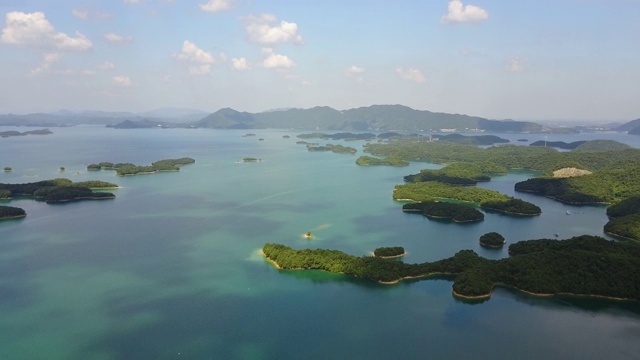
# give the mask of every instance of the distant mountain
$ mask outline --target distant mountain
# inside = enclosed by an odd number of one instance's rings
[[[416,131],[463,131],[473,129],[500,132],[538,132],[542,130],[542,125],[530,122],[489,120],[484,118],[458,114],[436,113],[428,111],[417,110],[401,105],[375,105],[367,107],[363,107],[341,111],[326,106],[307,109],[296,109],[278,110],[253,114],[247,113],[240,113],[231,109],[223,109],[208,116],[195,124],[200,127],[225,128],[282,128],[306,130],[351,131],[403,131],[407,132]]]
[[[623,124],[615,128],[614,131],[629,131],[639,126],[640,126],[640,119],[636,119]]]
[[[627,134],[634,135],[640,135],[640,126],[636,126],[638,127],[633,128],[627,132],[629,133]]]
[[[245,112],[239,112],[230,108],[223,108],[214,113],[211,114],[196,122],[195,125],[199,127],[229,129],[248,129],[258,127],[262,126],[256,126],[256,118],[252,114]]]

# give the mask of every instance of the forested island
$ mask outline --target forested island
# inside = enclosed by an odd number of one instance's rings
[[[105,192],[97,192],[93,189],[116,189],[119,185],[101,181],[73,182],[67,179],[61,179],[46,180],[37,182],[20,184],[8,184],[0,183],[0,199],[10,199],[17,196],[33,197],[34,199],[44,201],[48,203],[78,200],[95,200],[112,199],[116,197],[113,193]]]
[[[435,181],[455,185],[476,185],[477,182],[490,181],[492,175],[507,175],[507,169],[494,163],[485,161],[484,162],[468,163],[457,162],[449,164],[442,168],[437,170],[429,169],[422,170],[417,174],[408,175],[404,177],[405,182],[413,183]]]
[[[330,151],[334,153],[353,154],[357,153],[357,149],[356,149],[352,147],[346,147],[342,145],[339,145],[327,144],[324,146],[317,146],[307,145],[307,150],[311,152],[321,152]]]
[[[96,164],[91,164],[87,166],[87,170],[93,171],[97,171],[102,169],[107,170],[116,170],[116,175],[119,176],[135,175],[140,174],[149,174],[168,171],[180,171],[180,166],[195,163],[194,159],[187,157],[177,159],[166,159],[157,161],[148,166],[142,166],[129,163],[119,163],[103,162]]]
[[[410,165],[410,163],[401,159],[393,157],[386,157],[382,159],[364,155],[366,156],[361,156],[356,160],[356,164],[362,166],[378,166],[382,165],[387,166],[406,166]]]
[[[21,132],[17,131],[4,131],[0,132],[0,137],[12,137],[16,136],[37,135],[44,135],[53,134],[52,130],[46,129],[42,129],[38,130],[33,130]]]
[[[472,205],[461,203],[444,202],[428,201],[404,204],[401,209],[405,212],[418,212],[429,218],[453,220],[455,222],[474,222],[484,220],[484,214],[476,209]]]
[[[373,255],[376,257],[385,258],[396,258],[404,256],[406,252],[404,248],[399,246],[394,246],[396,247],[383,247],[377,248],[373,251]]]
[[[312,249],[296,250],[282,244],[265,244],[262,250],[263,255],[280,269],[323,270],[392,285],[403,279],[422,278],[438,275],[450,275],[453,279],[453,295],[467,298],[490,298],[494,286],[508,286],[535,295],[545,296],[562,294],[640,300],[640,245],[635,243],[610,241],[596,236],[583,235],[562,241],[547,239],[521,241],[509,246],[510,258],[491,260],[478,256],[473,250],[462,250],[449,258],[433,262],[414,264],[368,256],[356,257],[337,250]]]
[[[479,242],[481,246],[492,248],[502,248],[505,243],[505,241],[504,237],[500,234],[496,232],[490,232],[484,234],[479,238]]]
[[[6,206],[0,206],[0,220],[12,219],[16,219],[26,217],[26,213],[24,209],[16,207]]]
[[[482,208],[514,215],[532,216],[541,214],[541,209],[535,205],[519,199],[513,198],[495,191],[481,188],[451,185],[435,181],[412,183],[400,185],[396,185],[393,192],[393,198],[396,200],[420,202],[435,201],[443,199],[449,199],[467,202]]]
[[[640,197],[640,149],[636,149],[612,140],[595,140],[578,143],[574,150],[562,152],[549,147],[505,145],[482,148],[474,146],[449,143],[399,139],[383,144],[364,144],[364,151],[376,156],[392,156],[408,161],[426,161],[450,165],[438,170],[423,170],[419,173],[406,176],[404,180],[411,183],[423,181],[470,185],[493,175],[472,170],[472,165],[465,171],[466,164],[490,163],[505,169],[522,169],[539,171],[541,176],[515,184],[515,191],[535,193],[566,203],[577,204],[615,204],[634,197]],[[623,237],[640,240],[640,217],[630,216],[623,219],[612,219],[604,231]],[[442,186],[425,185],[424,189],[401,188],[394,198],[422,201],[448,197],[447,193],[430,192],[430,190],[440,191]],[[482,208],[496,210],[504,208],[518,211],[521,205],[512,202],[500,204],[488,203]],[[461,194],[453,199],[476,202],[470,194]],[[461,172],[453,167],[455,163],[460,163]],[[400,185],[404,187],[412,184]]]

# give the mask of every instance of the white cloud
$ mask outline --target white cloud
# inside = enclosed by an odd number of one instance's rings
[[[268,14],[262,14],[258,16],[248,16],[242,19],[245,23],[245,29],[249,39],[252,42],[262,46],[267,46],[282,43],[304,44],[302,36],[298,34],[298,28],[297,24],[281,20],[280,25],[271,26],[270,24],[276,23],[277,19],[274,15]]]
[[[512,57],[508,59],[508,62],[506,66],[506,71],[514,73],[518,73],[522,72],[526,70],[527,59],[522,57]]]
[[[208,12],[218,12],[227,10],[231,8],[233,1],[234,0],[208,0],[207,3],[201,4],[199,6],[201,10]]]
[[[232,58],[232,67],[236,70],[247,70],[251,69],[251,68],[246,59],[247,58],[242,57],[240,58]]]
[[[465,5],[459,0],[451,0],[448,4],[448,12],[446,15],[442,16],[441,20],[443,23],[472,22],[486,20],[489,16],[487,11],[477,6],[471,5]]]
[[[133,81],[127,76],[122,75],[118,76],[114,76],[112,79],[112,84],[113,86],[122,87],[130,87],[134,85]]]
[[[18,12],[8,12],[6,16],[5,26],[2,30],[0,41],[7,44],[19,45],[68,51],[84,51],[92,48],[92,43],[82,33],[76,32],[76,37],[71,37],[61,32],[57,32],[49,21],[45,17],[43,12],[26,13]]]
[[[130,36],[123,36],[113,33],[108,33],[104,35],[103,34],[104,39],[111,43],[120,44],[125,43],[129,43],[133,41],[133,38]]]
[[[72,11],[72,15],[78,18],[83,20],[87,20],[89,17],[89,13],[87,10],[83,10],[73,9]]]
[[[351,76],[356,74],[360,74],[364,72],[365,70],[365,69],[354,65],[348,68],[347,68],[346,72],[347,76]]]
[[[395,73],[402,79],[408,81],[419,83],[424,83],[426,80],[421,70],[414,68],[405,69],[401,68],[396,68]]]
[[[266,68],[290,68],[295,67],[295,63],[285,55],[279,54],[274,53],[271,48],[263,48],[262,51],[263,55],[265,55],[265,58],[262,63],[262,66]]]
[[[45,53],[43,56],[43,60],[41,64],[36,68],[31,70],[30,74],[33,76],[48,72],[50,71],[53,64],[57,62],[61,59],[61,55],[58,53]]]
[[[189,67],[188,69],[190,74],[195,75],[202,75],[211,73],[211,68],[215,61],[213,55],[199,48],[193,43],[187,40],[186,39],[183,43],[182,49],[180,53],[174,56],[179,60],[187,63]]]
[[[111,70],[115,69],[115,64],[109,61],[106,61],[102,64],[98,65],[98,67],[99,69],[104,71]]]

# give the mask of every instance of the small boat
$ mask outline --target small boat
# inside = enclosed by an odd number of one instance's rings
[[[568,209],[565,213],[567,215],[571,215],[571,213]]]
[[[559,234],[557,233],[554,234],[555,237],[559,237]]]
[[[311,232],[306,232],[308,233],[304,234],[304,238],[308,239],[312,238],[312,236]]]

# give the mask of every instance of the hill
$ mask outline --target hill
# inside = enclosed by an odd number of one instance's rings
[[[616,128],[612,129],[615,131],[620,131],[624,132],[625,131],[629,131],[640,126],[640,118],[628,122],[616,127]]]

